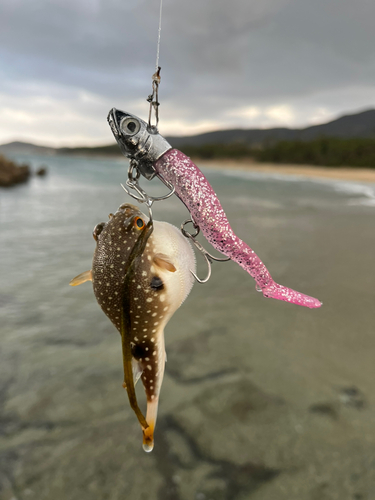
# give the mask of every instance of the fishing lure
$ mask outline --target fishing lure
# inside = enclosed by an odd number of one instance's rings
[[[261,291],[265,297],[272,298],[311,308],[318,308],[323,304],[317,299],[281,285],[275,282],[264,264],[254,251],[234,233],[217,196],[206,178],[192,160],[180,151],[173,148],[159,133],[156,126],[152,126],[134,115],[113,108],[108,114],[108,121],[115,138],[123,154],[131,160],[131,167],[150,181],[155,175],[172,189],[170,194],[175,193],[187,208],[190,213],[194,226],[201,231],[214,248],[236,262],[255,279],[257,290]]]
[[[93,233],[96,244],[93,260],[92,269],[81,274],[69,282],[74,287],[86,281],[92,280],[95,297],[102,309],[121,334],[124,372],[124,386],[127,390],[130,404],[140,423],[143,433],[143,449],[148,452],[153,449],[155,428],[160,390],[163,378],[166,359],[164,341],[164,329],[169,320],[190,293],[194,280],[190,270],[195,268],[195,256],[190,244],[177,228],[168,223],[150,220],[135,206],[125,203],[111,216],[109,222],[97,224]],[[147,413],[145,418],[138,406],[134,385],[141,378],[147,396]]]

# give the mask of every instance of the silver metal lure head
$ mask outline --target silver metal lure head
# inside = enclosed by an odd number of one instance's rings
[[[116,140],[119,145],[122,152],[126,157],[137,161],[140,173],[150,181],[156,174],[153,164],[166,152],[173,147],[158,133],[157,127],[149,127],[146,122],[134,115],[112,108],[108,115],[107,119]]]

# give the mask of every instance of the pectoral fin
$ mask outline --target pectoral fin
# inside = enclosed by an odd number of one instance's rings
[[[92,271],[90,270],[88,271],[86,271],[80,274],[71,280],[69,284],[71,286],[77,286],[87,281],[92,281]]]
[[[155,265],[170,272],[176,272],[176,269],[174,265],[169,258],[169,257],[163,254],[159,254],[155,255],[154,260]]]

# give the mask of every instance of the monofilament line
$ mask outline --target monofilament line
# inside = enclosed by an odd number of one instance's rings
[[[159,20],[158,37],[157,46],[156,65],[156,72],[158,71],[159,63],[160,44],[161,32],[162,13],[162,0],[160,0],[160,9]]]

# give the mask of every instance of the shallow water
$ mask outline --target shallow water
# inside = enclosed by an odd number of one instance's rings
[[[216,191],[236,233],[260,255],[276,281],[323,300],[321,310],[311,310],[264,298],[255,291],[255,283],[236,263],[214,263],[212,279],[205,285],[195,285],[190,296],[165,329],[168,360],[162,391],[154,452],[147,456],[141,449],[141,433],[122,388],[120,337],[95,302],[90,282],[74,289],[67,285],[72,277],[90,268],[93,250],[92,228],[128,199],[119,184],[127,179],[124,160],[95,160],[51,156],[47,178],[33,178],[29,184],[0,192],[0,357],[0,499],[58,499],[124,498],[153,500],[218,499],[368,499],[375,497],[375,452],[374,369],[375,185],[217,170],[204,171]],[[189,214],[175,197],[154,207],[155,218],[179,225]],[[46,158],[27,157],[34,167],[46,162]],[[153,182],[149,189],[154,194],[166,191]],[[203,261],[197,256],[201,276],[206,272]]]

